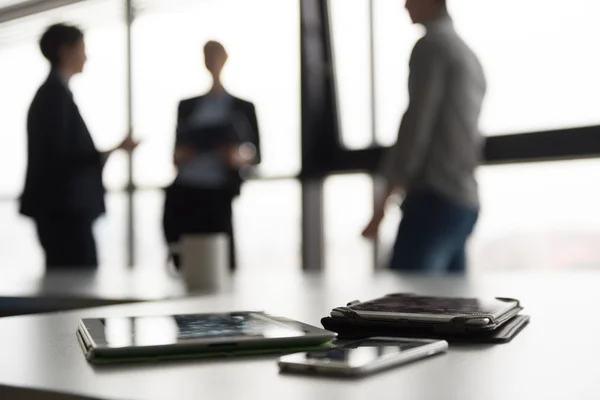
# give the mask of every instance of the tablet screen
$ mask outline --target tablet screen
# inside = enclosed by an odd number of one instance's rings
[[[183,315],[113,318],[101,319],[105,343],[108,347],[151,346],[190,342],[213,338],[284,338],[297,337],[307,335],[304,331],[270,319],[258,314],[199,314],[197,315]]]

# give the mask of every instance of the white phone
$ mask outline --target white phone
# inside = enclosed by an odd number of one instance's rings
[[[448,351],[448,342],[441,340],[411,339],[403,338],[374,337],[366,339],[353,341],[336,341],[331,349],[304,353],[299,353],[281,357],[278,364],[281,372],[302,373],[357,377],[366,375]]]

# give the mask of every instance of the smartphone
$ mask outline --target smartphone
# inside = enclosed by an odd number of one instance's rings
[[[375,337],[356,341],[336,341],[331,349],[304,353],[299,353],[281,357],[278,363],[281,372],[358,377],[367,375],[434,355],[446,352],[448,348],[448,342],[441,340],[413,339],[400,338]]]

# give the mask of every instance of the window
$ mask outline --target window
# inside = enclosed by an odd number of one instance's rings
[[[127,266],[127,239],[126,235],[127,229],[128,212],[127,201],[127,194],[121,190],[117,192],[109,192],[106,196],[106,215],[97,221],[94,227],[94,233],[97,243],[98,261],[103,270],[114,268],[121,268]]]
[[[275,180],[271,181],[257,181],[247,182],[242,189],[242,195],[234,202],[234,223],[237,249],[240,271],[261,272],[259,271],[286,272],[297,271],[301,269],[301,184],[296,180]]]
[[[596,267],[600,262],[600,213],[597,206],[600,202],[600,189],[596,182],[600,181],[600,160],[584,160],[481,167],[478,173],[482,208],[477,226],[469,246],[469,254],[472,271],[516,269],[550,269]],[[393,206],[393,213],[387,215],[381,231],[382,257],[381,262],[385,262],[395,236],[400,216],[399,210]]]
[[[300,270],[301,199],[300,184],[295,180],[275,180],[273,181],[257,181],[247,182],[242,189],[242,194],[234,203],[234,226],[236,238],[236,250],[240,270],[286,272]],[[135,193],[136,230],[136,264],[149,268],[166,266],[167,252],[162,227],[164,192],[160,190],[140,190]]]
[[[39,51],[36,44],[29,41],[25,42],[17,42],[11,45],[1,40],[0,45],[0,96],[0,108],[8,112],[3,112],[0,121],[0,168],[3,172],[0,176],[0,196],[8,198],[16,198],[21,192],[26,170],[26,148],[27,144],[26,133],[26,117],[28,108],[35,92],[47,73],[47,67],[38,55]]]
[[[374,5],[374,18],[375,68],[376,90],[376,140],[378,144],[388,146],[393,144],[396,140],[401,118],[408,105],[408,88],[407,84],[409,73],[408,65],[412,48],[423,32],[422,28],[412,26],[410,19],[404,8],[403,2],[394,0],[375,0]]]
[[[135,183],[141,186],[161,186],[169,184],[173,178],[172,152],[178,101],[203,94],[210,88],[211,80],[203,65],[202,47],[206,41],[212,39],[221,41],[227,49],[230,57],[223,76],[224,83],[230,92],[255,104],[259,121],[263,159],[259,171],[264,176],[296,175],[300,168],[299,16],[298,2],[274,0],[208,0],[203,2],[146,0],[137,2],[140,13],[134,24],[134,114],[136,131],[144,141],[135,155]]]
[[[77,25],[85,31],[88,60],[84,74],[73,79],[71,86],[75,100],[99,149],[108,149],[119,143],[126,133],[125,36],[124,9],[122,0],[90,0],[82,4],[75,4],[6,23],[0,25],[0,109],[5,111],[0,119],[0,167],[3,172],[0,176],[0,235],[2,239],[2,265],[12,266],[18,260],[20,273],[40,273],[43,262],[43,255],[38,243],[34,223],[18,215],[18,203],[15,199],[20,195],[24,180],[27,161],[26,118],[29,106],[38,88],[46,78],[49,68],[38,47],[38,40],[45,28],[54,23],[63,22]],[[126,195],[121,193],[107,195],[107,216],[99,221],[95,228],[98,245],[99,258],[102,265],[125,266],[125,247]],[[114,154],[104,170],[104,181],[108,189],[122,189],[127,181],[125,154]]]
[[[373,187],[372,178],[365,174],[332,175],[326,179],[324,189],[325,260],[326,271],[336,273],[362,273],[372,271],[373,265],[373,253],[371,243],[361,237],[361,233],[372,215],[373,203]]]
[[[18,211],[19,205],[16,200],[1,200],[0,205],[0,241],[1,245],[0,258],[0,274],[17,274],[23,276],[37,276],[43,272],[44,256],[38,241],[35,225],[32,221],[19,215]],[[108,193],[107,198],[107,216],[98,221],[94,228],[98,249],[99,262],[103,269],[110,268],[119,268],[126,265],[126,253],[125,226],[127,214],[126,203],[126,194],[122,193]]]
[[[457,28],[478,54],[486,71],[489,88],[482,120],[482,128],[486,134],[505,134],[600,124],[597,98],[600,91],[600,59],[593,49],[597,47],[597,38],[600,34],[600,27],[596,22],[596,16],[600,14],[600,3],[593,0],[574,0],[567,3],[556,0],[532,0],[528,1],[510,0],[499,2],[457,0],[450,3]]]
[[[338,106],[339,104],[339,119],[342,145],[349,149],[358,149],[370,146],[372,141],[371,81],[369,30],[369,0],[329,0],[330,9],[331,28]]]
[[[115,19],[96,26],[92,25],[85,30],[88,61],[83,74],[74,78],[72,88],[77,103],[98,149],[105,150],[112,148],[119,144],[127,134],[127,98],[126,69],[126,29],[122,15],[116,14],[121,8],[122,2],[117,0],[112,2],[115,9]],[[123,189],[127,183],[127,155],[121,151],[112,155],[105,167],[104,174],[104,182],[107,189],[113,190]]]
[[[209,0],[201,2],[182,0],[137,0],[138,15],[133,25],[133,74],[134,124],[137,135],[143,142],[134,155],[134,183],[140,187],[152,188],[170,185],[175,175],[172,158],[178,101],[203,94],[210,89],[211,79],[204,66],[202,47],[207,40],[217,40],[223,43],[230,56],[223,74],[224,84],[231,94],[255,103],[261,138],[262,161],[258,171],[263,178],[296,175],[300,169],[300,106],[299,3],[276,0]],[[242,195],[234,202],[234,219],[239,269],[253,268],[299,269],[300,239],[300,185],[295,180],[250,181],[243,186]],[[137,264],[143,265],[164,265],[167,253],[162,232],[163,191],[143,190],[135,194]]]
[[[144,266],[144,269],[153,268],[166,268],[167,262],[167,249],[162,226],[164,198],[164,191],[156,189],[154,190],[138,190],[134,193],[135,253],[135,257],[136,265]]]
[[[121,0],[91,0],[82,5],[74,5],[46,12],[0,25],[0,107],[11,112],[5,113],[0,121],[0,168],[7,172],[0,177],[0,195],[16,197],[21,191],[26,169],[26,119],[27,111],[36,91],[48,74],[48,64],[39,51],[38,41],[45,28],[53,23],[62,22],[75,24],[85,30],[88,60],[84,74],[74,78],[71,86],[77,103],[99,149],[108,149],[119,143],[126,132],[125,37],[125,26],[122,13],[123,6]],[[114,189],[123,187],[126,181],[126,161],[124,155],[117,155],[112,157],[105,171],[104,177],[107,188]]]
[[[481,119],[481,127],[485,135],[513,134],[600,124],[597,99],[600,92],[600,60],[593,49],[597,47],[596,38],[600,36],[600,27],[596,22],[596,16],[600,14],[600,3],[593,0],[575,0],[567,3],[556,0],[511,0],[498,2],[467,0],[454,0],[448,3],[457,30],[477,54],[485,69],[488,82],[488,91]],[[368,1],[330,0],[332,21],[332,39],[334,46],[343,145],[350,149],[369,147],[371,143],[371,125]],[[377,0],[373,2],[374,27],[374,49],[376,116],[376,142],[381,145],[391,145],[395,141],[400,120],[408,104],[407,82],[410,53],[415,42],[423,33],[423,29],[412,25],[401,1],[391,0]]]
[[[42,273],[43,257],[41,250],[38,243],[34,224],[30,221],[19,216],[18,211],[19,206],[17,201],[0,201],[0,241],[1,245],[0,258],[0,272],[3,276],[16,274],[28,276],[35,276]]]
[[[482,205],[482,211],[472,243],[473,266],[480,270],[491,269],[549,269],[597,266],[600,261],[600,213],[597,208],[600,203],[600,189],[597,183],[600,179],[600,160],[586,160],[483,167],[478,173]]]

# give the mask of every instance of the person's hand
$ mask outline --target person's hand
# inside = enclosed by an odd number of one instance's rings
[[[366,228],[362,231],[362,236],[368,239],[374,240],[378,235],[379,227],[384,217],[384,212],[381,210],[377,210],[368,224]]]
[[[130,133],[117,148],[117,149],[126,151],[131,153],[132,152],[137,148],[140,143],[140,141],[138,141],[134,140],[131,134],[132,133]]]
[[[177,167],[185,164],[193,160],[197,156],[197,152],[194,148],[186,146],[177,146],[174,152],[174,163]]]
[[[252,165],[256,156],[256,152],[253,146],[246,144],[239,145],[235,144],[237,145],[224,146],[221,150],[222,155],[227,165],[232,168],[240,168]]]

